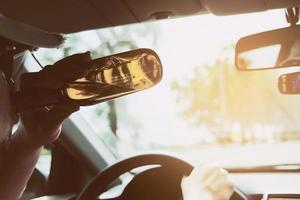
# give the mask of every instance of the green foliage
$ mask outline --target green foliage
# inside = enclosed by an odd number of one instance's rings
[[[277,84],[272,73],[254,72],[239,72],[228,59],[224,58],[216,60],[213,64],[209,64],[202,66],[195,66],[192,77],[184,80],[174,81],[171,87],[177,94],[177,99],[178,105],[182,107],[181,112],[183,116],[197,126],[206,126],[217,135],[231,134],[233,127],[237,125],[242,133],[248,130],[252,130],[255,125],[259,124],[263,126],[275,126],[279,124],[284,126],[290,123],[285,109],[282,105],[285,103],[278,97]]]
[[[51,155],[51,150],[47,149],[48,148],[43,148],[40,154],[40,155],[49,156]]]

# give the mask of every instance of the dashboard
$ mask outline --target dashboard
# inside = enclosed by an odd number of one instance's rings
[[[247,196],[249,200],[293,200],[300,199],[300,173],[275,173],[234,173],[230,174],[230,178],[233,182],[235,186]]]
[[[300,173],[275,173],[233,173],[229,174],[229,177],[237,188],[250,200],[300,200]],[[67,200],[74,199],[75,194],[68,194],[70,195],[55,196],[51,196],[36,198],[36,200]],[[122,190],[123,187],[118,187],[114,189]],[[120,191],[118,192],[115,191],[114,193],[120,193]]]

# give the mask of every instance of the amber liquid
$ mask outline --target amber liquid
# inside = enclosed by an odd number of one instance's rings
[[[162,73],[161,64],[154,55],[143,53],[131,57],[111,56],[110,59],[104,60],[93,60],[92,67],[85,76],[73,82],[67,84],[66,91],[69,98],[76,101],[88,100],[89,101],[102,101],[142,90],[152,87],[161,80]]]

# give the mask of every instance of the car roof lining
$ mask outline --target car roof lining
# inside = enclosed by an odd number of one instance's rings
[[[264,11],[272,9],[285,8],[296,6],[300,6],[299,0],[292,0],[288,1],[284,0],[233,0],[221,0],[142,0],[53,0],[49,1],[31,0],[24,1],[22,0],[0,0],[0,13],[7,17],[49,32],[62,33],[71,33],[85,30],[96,29],[134,23],[142,22],[158,18],[179,17],[206,13],[210,12],[216,15],[228,15],[253,12]],[[164,16],[160,15],[163,13],[167,15]]]
[[[25,1],[19,0],[0,0],[0,12],[5,16],[50,32],[65,33],[69,33],[78,32],[84,30],[116,26],[120,25],[140,22],[149,20],[153,14],[164,11],[171,11],[175,16],[190,15],[206,10],[204,8],[198,0],[163,0],[148,0],[144,1],[134,0],[55,0],[49,1],[29,0]]]

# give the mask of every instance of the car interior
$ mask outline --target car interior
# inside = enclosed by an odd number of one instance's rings
[[[62,0],[40,1],[0,0],[0,27],[2,35],[10,41],[15,48],[14,64],[20,63],[19,53],[27,50],[26,61],[13,71],[15,81],[22,73],[40,70],[39,65],[46,65],[70,54],[91,49],[93,57],[99,64],[113,58],[121,65],[125,57],[133,59],[146,55],[145,60],[138,62],[143,64],[122,68],[122,73],[128,72],[132,76],[149,76],[137,85],[126,85],[126,91],[117,85],[102,98],[93,98],[77,102],[84,107],[64,121],[61,137],[52,144],[48,144],[42,152],[37,166],[28,183],[21,199],[52,200],[80,200],[101,199],[105,200],[164,199],[182,199],[181,181],[184,176],[188,176],[197,164],[216,162],[228,171],[228,175],[234,186],[234,191],[230,200],[267,200],[300,199],[300,128],[299,123],[300,117],[297,110],[300,75],[296,68],[300,66],[300,29],[298,24],[300,0],[234,0],[86,0]],[[201,99],[182,115],[199,117],[201,123],[198,130],[192,125],[194,118],[185,118],[174,121],[162,121],[174,112],[168,110],[169,105],[183,102],[180,108],[185,109],[194,102],[184,102],[190,97],[215,95],[214,91],[221,96],[228,94],[227,99],[209,100],[207,104]],[[190,75],[182,75],[192,62],[200,58],[219,65],[215,54],[205,47],[215,45],[226,58],[228,50],[234,69],[226,70],[229,61],[224,58],[224,66],[215,71],[209,71],[211,64],[189,70]],[[225,83],[231,83],[226,76],[219,76],[212,82],[199,81],[208,79],[217,73],[230,74],[233,70],[246,81],[239,84],[238,77],[231,82],[240,85],[230,93]],[[218,132],[212,138],[210,134],[223,118],[229,116],[235,119],[225,120],[225,124],[230,123],[230,140]],[[169,83],[165,81],[172,74],[182,82],[170,81],[170,89],[176,93],[163,93],[165,85]],[[254,126],[253,133],[245,128],[246,135],[255,135],[248,140],[238,134],[244,125]],[[220,46],[218,41],[232,37],[235,43]],[[158,26],[165,27],[158,31],[160,39],[156,39],[155,31]],[[30,107],[33,100],[29,98],[29,104],[20,104],[21,108]],[[137,39],[137,43],[123,42],[128,35],[129,40]],[[199,131],[204,133],[201,142],[197,143]],[[144,70],[142,65],[152,65],[151,71]],[[219,101],[232,106],[216,107]],[[213,83],[220,89],[207,91]],[[102,79],[110,83],[109,78],[103,71]],[[189,43],[191,50],[178,44]],[[141,124],[134,118],[147,121],[146,125]],[[187,123],[190,128],[185,130],[181,123]],[[164,130],[156,133],[160,126],[165,126]],[[200,35],[197,39],[197,34],[207,31],[207,35]],[[196,27],[194,38],[189,37]],[[265,132],[262,139],[258,136],[260,132]],[[259,93],[255,93],[255,88],[262,88]],[[213,113],[223,114],[222,119]],[[27,92],[31,97],[39,95]],[[172,64],[180,69],[169,68]],[[197,74],[200,79],[191,79]],[[169,94],[172,102],[165,98]],[[149,41],[158,46],[148,45]],[[182,60],[175,64],[177,57]],[[204,123],[212,126],[200,126]],[[164,137],[163,131],[169,132]],[[155,93],[156,87],[161,91]],[[223,132],[229,130],[224,126]],[[166,46],[159,48],[160,43]],[[111,46],[121,44],[116,48]],[[197,113],[192,110],[202,110]],[[193,156],[187,152],[193,151]],[[234,159],[239,160],[237,165]]]

